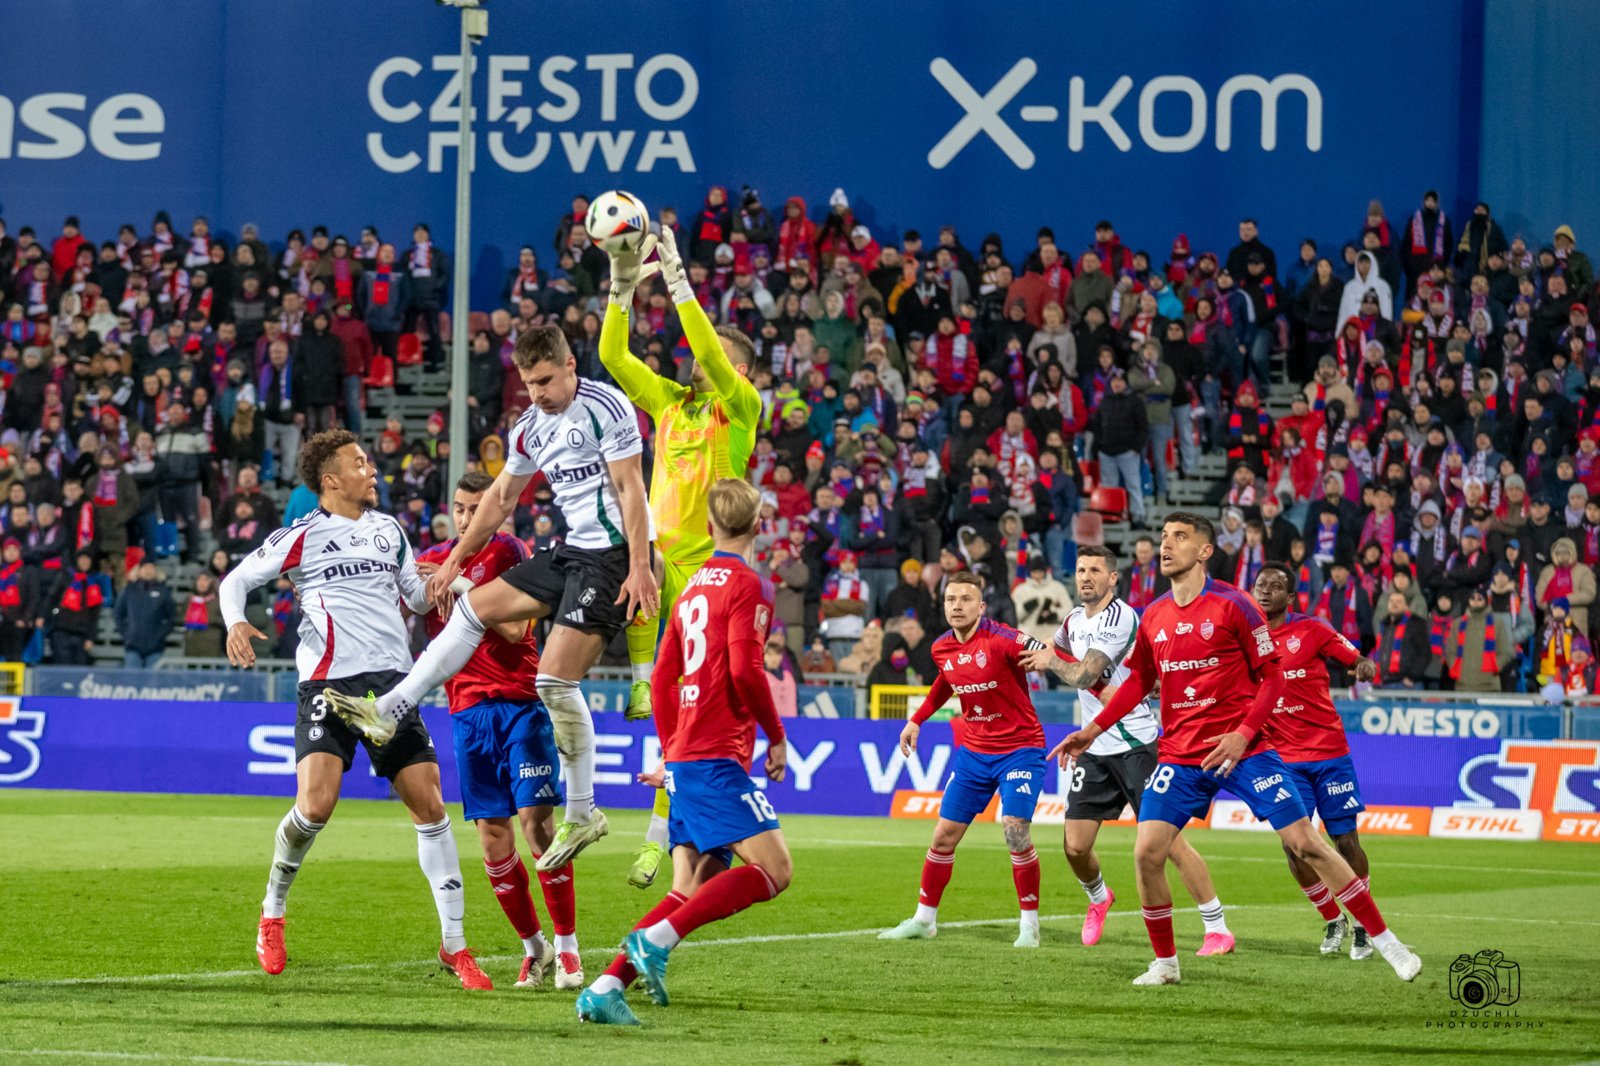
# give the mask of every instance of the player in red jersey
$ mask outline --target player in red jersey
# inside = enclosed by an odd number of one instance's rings
[[[782,781],[786,766],[785,738],[762,663],[772,613],[773,589],[748,563],[759,515],[760,494],[750,483],[726,477],[713,483],[708,496],[714,553],[688,580],[677,600],[661,644],[652,683],[652,705],[664,757],[664,782],[671,797],[669,828],[674,870],[672,891],[633,928],[614,963],[576,1001],[580,1021],[639,1025],[622,992],[636,975],[659,1006],[669,1003],[664,980],[670,951],[695,929],[776,897],[791,883],[792,862],[774,809],[749,774],[757,722],[769,741],[764,773],[773,781]],[[734,854],[744,863],[730,870]]]
[[[558,758],[549,715],[534,689],[540,658],[530,622],[522,621],[492,625],[466,665],[445,682],[465,817],[476,822],[486,871],[496,896],[525,950],[516,988],[538,987],[553,970],[557,989],[582,989],[583,975],[575,929],[575,897],[572,865],[538,873],[556,936],[552,946],[542,934],[530,890],[528,872],[517,852],[514,815],[536,861],[550,845],[555,832],[554,807],[563,797],[556,773]],[[527,548],[513,536],[496,531],[456,578],[457,594],[492,581],[527,558]],[[451,505],[458,538],[467,531],[493,478],[471,471],[458,481]],[[418,571],[431,575],[456,545],[454,538],[419,555]],[[434,609],[425,617],[430,639],[446,624],[446,616]]]
[[[1161,535],[1161,571],[1173,587],[1147,609],[1127,664],[1130,674],[1093,722],[1068,737],[1051,752],[1065,765],[1140,703],[1159,682],[1163,732],[1158,744],[1159,760],[1141,801],[1135,849],[1136,876],[1144,917],[1156,959],[1134,985],[1173,985],[1181,980],[1172,927],[1172,901],[1164,870],[1174,839],[1191,818],[1204,816],[1217,792],[1225,787],[1277,830],[1285,847],[1315,871],[1372,934],[1372,941],[1402,980],[1411,981],[1421,969],[1421,960],[1388,929],[1363,880],[1313,829],[1284,761],[1268,746],[1262,731],[1284,691],[1285,681],[1272,635],[1256,604],[1235,587],[1208,579],[1205,564],[1214,551],[1214,527],[1202,516],[1179,512],[1168,516]]]
[[[1317,811],[1336,849],[1363,882],[1369,884],[1369,863],[1359,838],[1357,816],[1365,809],[1341,718],[1332,701],[1328,660],[1355,671],[1356,681],[1369,682],[1377,678],[1377,665],[1320,618],[1289,612],[1297,581],[1286,565],[1270,561],[1260,570],[1252,592],[1271,629],[1287,684],[1267,728],[1272,744],[1289,769],[1307,811]],[[1350,928],[1331,892],[1316,872],[1285,847],[1292,874],[1326,923],[1320,950],[1325,956],[1338,953]],[[1369,958],[1373,951],[1368,932],[1356,918],[1350,955],[1354,961]]]
[[[879,936],[883,939],[926,939],[937,935],[937,907],[953,872],[954,851],[973,820],[999,790],[1003,824],[1020,908],[1019,931],[1014,947],[1039,947],[1039,863],[1031,838],[1031,821],[1045,777],[1044,733],[1029,694],[1022,654],[1039,643],[1021,632],[986,618],[981,579],[967,571],[951,576],[944,595],[944,612],[952,628],[934,642],[931,653],[939,672],[933,687],[902,730],[899,747],[908,757],[915,747],[922,724],[954,695],[961,701],[961,726],[953,771],[942,797],[940,813],[924,863],[916,914]]]

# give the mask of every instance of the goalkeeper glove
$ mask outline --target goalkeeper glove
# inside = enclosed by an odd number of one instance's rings
[[[658,245],[658,256],[662,278],[667,283],[672,304],[676,305],[695,301],[695,295],[686,275],[686,270],[680,253],[677,247],[674,232],[669,228],[663,228]]]
[[[633,252],[616,252],[609,255],[611,280],[610,301],[626,311],[631,308],[635,291],[642,282],[660,270],[660,264],[656,262],[647,263],[643,262],[657,246],[657,237],[648,234],[642,241],[638,250]]]

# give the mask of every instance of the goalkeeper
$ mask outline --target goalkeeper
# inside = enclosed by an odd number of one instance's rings
[[[637,253],[612,254],[610,299],[600,336],[600,360],[629,399],[652,418],[656,427],[655,455],[649,496],[663,568],[660,615],[667,616],[688,580],[712,553],[708,508],[709,489],[720,478],[745,478],[762,410],[761,397],[747,378],[755,353],[751,340],[733,326],[713,326],[691,287],[671,230],[664,227],[659,239],[647,238]],[[667,286],[694,360],[690,387],[661,377],[628,350],[629,316],[637,286],[658,270]],[[626,717],[636,719],[650,716],[650,686],[660,626],[658,618],[639,614],[626,632],[633,679]],[[629,883],[643,889],[652,883],[668,845],[668,792],[658,790],[649,830],[629,873]],[[658,261],[644,263],[653,248]]]

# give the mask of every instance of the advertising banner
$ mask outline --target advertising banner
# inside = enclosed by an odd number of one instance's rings
[[[168,670],[79,667],[40,666],[29,669],[28,676],[32,694],[37,696],[74,697],[86,699],[182,702],[261,701],[274,698],[270,683],[274,676],[284,676],[291,682],[277,698],[294,699],[294,676],[290,674],[273,675],[232,670]]]

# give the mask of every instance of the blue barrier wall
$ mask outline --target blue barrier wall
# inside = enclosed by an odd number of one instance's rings
[[[479,139],[475,189],[479,300],[487,299],[523,240],[549,254],[553,216],[573,193],[619,185],[691,213],[710,182],[754,183],[776,210],[790,193],[820,205],[842,183],[860,219],[890,229],[956,224],[969,247],[996,228],[1014,251],[1032,245],[1035,226],[1049,222],[1069,248],[1086,243],[1099,216],[1119,222],[1130,244],[1162,255],[1181,230],[1197,248],[1227,249],[1238,217],[1253,213],[1283,257],[1308,233],[1336,245],[1356,232],[1369,197],[1382,196],[1396,218],[1434,186],[1458,216],[1477,194],[1480,131],[1506,125],[1504,111],[1480,115],[1486,50],[1481,0],[1418,0],[1412,4],[1051,6],[1005,0],[984,7],[939,0],[914,5],[704,3],[690,14],[645,0],[493,4],[474,82]],[[451,246],[457,16],[422,0],[383,5],[188,0],[63,3],[12,6],[0,52],[0,213],[36,224],[47,239],[63,216],[76,212],[97,239],[127,220],[146,230],[154,207],[171,209],[181,233],[195,212],[230,228],[251,219],[271,238],[318,220],[352,232],[369,220],[402,245],[419,217]],[[1543,95],[1540,122],[1517,122],[1518,145],[1561,141],[1584,96],[1578,92]],[[1396,132],[1397,113],[1412,114],[1410,134]],[[1509,179],[1502,198],[1516,200],[1521,179]],[[32,61],[74,43],[56,62]]]

